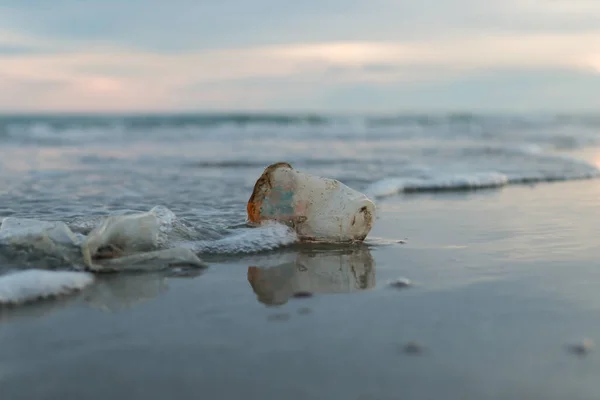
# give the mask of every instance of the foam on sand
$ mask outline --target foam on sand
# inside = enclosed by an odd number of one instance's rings
[[[293,244],[298,241],[298,237],[294,231],[286,225],[275,222],[266,222],[261,226],[253,228],[247,228],[237,229],[236,232],[224,238],[218,240],[198,241],[190,241],[179,244],[198,253],[214,253],[223,254],[254,253],[271,250]]]
[[[43,299],[67,294],[81,290],[92,283],[94,279],[93,275],[85,272],[63,271],[53,271],[34,269],[15,272],[0,276],[0,305],[16,305]]]

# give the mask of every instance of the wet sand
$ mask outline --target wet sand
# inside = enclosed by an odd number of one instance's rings
[[[600,344],[600,273],[598,237],[600,214],[600,181],[581,181],[458,193],[417,194],[387,199],[380,204],[380,216],[366,246],[343,249],[291,249],[243,258],[209,259],[210,268],[197,275],[108,275],[79,295],[0,312],[0,398],[9,400],[32,399],[278,399],[597,399],[600,395],[600,354],[594,351],[585,355],[570,353],[568,346],[587,337]],[[405,277],[411,285],[388,285],[389,281]]]

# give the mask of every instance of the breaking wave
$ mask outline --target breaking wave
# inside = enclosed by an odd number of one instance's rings
[[[505,175],[493,172],[487,173],[477,173],[461,175],[454,175],[434,177],[430,179],[408,178],[386,178],[369,185],[366,190],[367,194],[373,197],[385,197],[397,194],[403,192],[407,193],[414,192],[453,190],[461,190],[478,189],[500,187],[509,183],[509,179]]]
[[[406,114],[387,116],[342,116],[307,114],[260,114],[250,113],[225,114],[171,115],[43,116],[39,115],[5,116],[0,119],[0,142],[17,143],[21,145],[68,146],[86,143],[104,143],[112,141],[146,140],[150,138],[162,141],[182,140],[192,138],[236,138],[258,134],[270,139],[281,138],[363,137],[367,132],[370,138],[417,139],[427,136],[441,139],[463,137],[477,140],[522,141],[549,144],[557,148],[570,149],[599,144],[600,140],[597,134],[600,118],[596,115],[506,116],[463,113],[437,114]],[[226,161],[224,167],[230,167]]]
[[[18,269],[0,274],[0,306],[18,305],[70,294],[81,290],[95,282],[93,274],[81,271],[73,271],[81,268],[80,262],[73,255],[79,252],[80,240],[73,241],[71,246],[57,246],[54,242],[63,238],[70,228],[61,222],[53,223],[36,220],[9,219],[10,227],[5,222],[0,246],[4,255],[11,255],[11,265],[18,265]],[[248,227],[232,229],[226,234],[222,233],[215,239],[216,229],[207,234],[205,229],[194,230],[170,210],[162,206],[156,206],[152,211],[159,217],[159,247],[175,249],[180,248],[190,250],[201,255],[210,254],[255,254],[291,245],[297,241],[297,236],[289,227],[273,222],[254,228]],[[71,226],[86,231],[101,221],[97,218],[92,218],[87,221],[79,221]],[[49,229],[57,224],[66,232]],[[40,269],[39,265],[44,265],[54,270]],[[56,259],[55,264],[49,264],[48,259]],[[21,253],[20,257],[13,257],[15,252]]]
[[[592,179],[600,176],[600,169],[596,166],[579,159],[574,158],[561,154],[544,153],[539,146],[521,146],[514,148],[503,148],[467,149],[462,153],[465,158],[470,157],[469,164],[469,169],[473,170],[478,164],[490,167],[497,167],[493,170],[481,171],[451,172],[444,171],[439,168],[430,168],[426,170],[419,176],[394,176],[381,179],[367,185],[364,190],[370,197],[379,198],[391,196],[402,193],[445,191],[458,191],[497,188],[513,184],[528,184],[546,182]]]
[[[442,175],[430,178],[386,178],[378,181],[368,186],[365,191],[371,197],[379,198],[391,196],[402,193],[432,192],[439,191],[461,191],[493,188],[497,188],[512,184],[525,184],[573,180],[591,179],[600,176],[599,171],[591,171],[577,176],[544,176],[541,174],[538,176],[517,176],[511,178],[503,174],[495,172],[471,173],[473,174]]]

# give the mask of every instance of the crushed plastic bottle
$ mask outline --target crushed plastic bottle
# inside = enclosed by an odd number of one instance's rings
[[[308,241],[342,242],[353,241],[363,241],[371,230],[375,217],[375,204],[364,194],[350,188],[337,180],[315,176],[296,170],[289,163],[281,162],[268,166],[255,184],[253,192],[247,204],[248,221],[258,224],[267,220],[273,220],[293,227],[301,240]]]

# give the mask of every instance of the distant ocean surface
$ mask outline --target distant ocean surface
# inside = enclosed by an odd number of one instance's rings
[[[597,145],[599,140],[600,116],[493,116],[462,114],[440,115],[404,115],[388,117],[331,117],[315,115],[282,115],[233,114],[229,115],[71,116],[0,116],[0,217],[12,216],[65,221],[75,228],[90,225],[98,216],[134,210],[146,211],[156,205],[166,206],[197,232],[196,241],[208,251],[225,252],[252,251],[277,247],[291,241],[276,230],[255,230],[251,232],[239,227],[245,220],[245,206],[256,180],[266,166],[277,161],[287,161],[300,170],[337,179],[352,187],[365,192],[377,200],[406,193],[446,190],[497,189],[506,185],[596,178],[599,174],[598,166],[573,156],[576,151]]]

